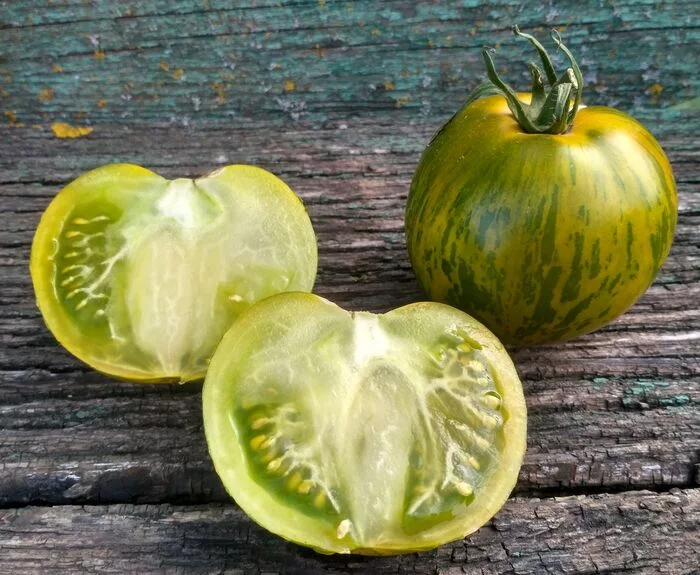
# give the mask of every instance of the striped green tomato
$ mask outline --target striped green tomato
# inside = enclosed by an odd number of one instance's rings
[[[505,93],[478,98],[467,104],[438,132],[424,152],[412,182],[405,217],[407,246],[418,281],[431,299],[452,304],[479,319],[505,343],[534,344],[571,338],[597,329],[627,310],[648,288],[669,252],[677,218],[677,200],[671,167],[660,145],[640,123],[613,108],[579,106],[578,99],[565,98],[571,123],[563,133],[527,132],[517,118],[543,102],[535,87],[532,94]]]

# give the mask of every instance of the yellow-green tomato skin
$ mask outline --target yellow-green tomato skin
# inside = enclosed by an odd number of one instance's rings
[[[243,313],[223,338],[212,360],[203,389],[204,426],[210,455],[226,489],[249,516],[265,528],[289,540],[324,553],[395,554],[428,549],[461,538],[479,528],[500,509],[516,483],[526,444],[526,409],[521,385],[509,356],[493,334],[468,315],[447,305],[432,302],[416,303],[382,314],[348,312],[314,294],[286,293],[270,297]]]
[[[257,167],[239,165],[225,167],[203,178],[169,180],[138,166],[114,163],[88,172],[63,188],[45,210],[34,237],[30,265],[37,303],[48,327],[67,350],[99,371],[124,379],[151,382],[202,379],[218,341],[236,317],[254,302],[281,291],[311,291],[317,267],[316,241],[311,224],[300,200],[279,178]]]
[[[638,122],[613,108],[581,107],[569,132],[559,135],[526,133],[521,130],[501,95],[480,98],[458,112],[435,136],[421,158],[410,189],[405,218],[408,250],[418,281],[431,299],[449,303],[466,311],[488,326],[504,343],[535,344],[567,339],[595,330],[617,317],[632,305],[650,285],[669,252],[677,220],[677,199],[673,175],[665,154],[653,136]]]

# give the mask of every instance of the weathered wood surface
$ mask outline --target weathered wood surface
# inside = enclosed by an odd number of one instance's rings
[[[700,478],[700,211],[698,79],[695,56],[700,50],[699,9],[694,1],[541,4],[524,9],[506,0],[488,6],[473,2],[239,2],[214,1],[52,2],[0,0],[0,112],[6,112],[0,135],[0,502],[12,539],[0,535],[0,569],[39,571],[54,568],[128,571],[140,562],[150,569],[215,570],[222,566],[278,572],[286,564],[303,568],[353,571],[394,570],[492,572],[658,572],[690,572],[693,565],[687,542],[697,541],[697,515],[683,515],[667,490],[682,487],[696,508]],[[404,249],[402,214],[408,186],[420,152],[435,131],[483,76],[477,47],[501,43],[496,59],[515,81],[527,78],[522,55],[507,63],[522,48],[506,30],[512,20],[529,29],[572,23],[565,33],[585,69],[588,102],[616,105],[644,121],[668,152],[679,187],[679,225],[671,255],[653,286],[627,314],[599,332],[560,345],[512,350],[524,383],[530,413],[528,450],[514,499],[493,525],[468,540],[466,556],[459,545],[417,557],[363,561],[323,559],[265,534],[233,508],[218,505],[227,499],[208,459],[201,429],[200,386],[143,386],[113,381],[89,370],[61,349],[44,327],[34,304],[27,266],[31,239],[41,212],[62,185],[84,171],[107,162],[124,161],[142,164],[169,176],[196,176],[227,163],[256,163],[280,175],[304,198],[319,238],[320,268],[316,291],[351,309],[385,310],[421,298]],[[49,126],[56,120],[94,127],[94,133],[80,140],[56,140]],[[558,531],[542,531],[543,512],[568,518],[570,538],[561,543]],[[47,546],[22,564],[3,561],[45,539]],[[502,546],[498,524],[517,516],[518,532]],[[536,496],[584,494],[580,500],[535,500]],[[80,509],[68,504],[138,504]],[[523,562],[507,546],[526,544]],[[97,552],[120,541],[126,542],[111,555]],[[591,509],[593,521],[576,515],[579,509]],[[616,506],[642,511],[617,515]],[[179,548],[188,562],[174,563]],[[176,511],[163,503],[189,504]],[[600,498],[595,492],[625,492]],[[242,542],[256,540],[253,552]]]
[[[518,489],[518,493],[635,487],[656,488],[695,484],[700,446],[700,339],[700,249],[698,235],[700,195],[684,151],[688,140],[670,135],[666,144],[678,177],[682,200],[676,244],[660,278],[637,306],[607,329],[566,344],[513,351],[525,384],[530,411],[530,446]],[[4,429],[0,452],[4,471],[0,476],[0,500],[3,504],[84,501],[96,502],[225,499],[209,461],[201,432],[199,386],[146,387],[114,382],[90,371],[57,346],[34,307],[27,270],[29,246],[39,216],[57,186],[15,183],[2,186],[12,202],[6,228],[0,232],[0,252],[5,262],[1,334],[5,342],[0,358],[4,374],[0,397]],[[398,142],[410,142],[410,133],[423,135],[401,149],[377,149],[371,124],[355,122],[344,131],[349,138],[330,149],[337,130],[290,128],[284,135],[264,138],[253,134],[245,139],[244,155],[280,172],[304,198],[319,236],[321,263],[317,291],[347,307],[383,310],[420,298],[405,252],[402,235],[402,209],[414,159],[430,130],[420,123],[395,132]],[[92,158],[92,139],[54,143],[49,135],[37,132],[30,143],[16,130],[0,144],[1,156],[9,158],[13,148],[22,145],[27,152],[16,168],[3,164],[0,174],[37,164],[40,153],[54,152],[42,161],[56,163],[60,156],[79,163],[76,173],[107,160]],[[117,154],[129,154],[128,142],[155,158],[174,129],[120,129],[109,137]],[[227,131],[216,129],[189,135],[194,150],[224,150],[226,141],[239,139]],[[315,172],[310,176],[294,173],[297,162]],[[164,166],[163,172],[176,174],[176,168]],[[78,149],[57,153],[54,147]],[[274,162],[263,159],[274,154]]]
[[[222,504],[205,506],[137,505],[37,507],[0,511],[0,533],[4,550],[0,573],[15,574],[37,569],[45,573],[67,569],[87,573],[145,573],[164,571],[188,573],[221,573],[348,574],[353,573],[494,574],[645,573],[695,574],[700,563],[700,490],[674,491],[658,495],[645,491],[621,494],[542,499],[511,499],[497,517],[472,536],[430,552],[400,557],[372,558],[353,556],[323,556],[278,539],[248,520],[236,506]]]

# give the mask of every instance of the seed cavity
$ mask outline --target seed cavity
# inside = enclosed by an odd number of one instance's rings
[[[326,496],[324,491],[320,489],[314,498],[313,503],[315,507],[319,509],[323,508],[326,502]]]
[[[286,486],[290,491],[295,491],[299,486],[303,479],[301,474],[299,472],[295,472],[287,481]]]
[[[264,427],[270,423],[270,419],[263,417],[258,417],[251,422],[251,429],[254,430],[258,430]]]
[[[261,447],[263,442],[267,441],[267,436],[263,435],[259,435],[255,437],[250,441],[250,443],[251,447],[256,450],[259,450]]]
[[[306,495],[310,492],[312,487],[313,487],[313,483],[312,481],[307,479],[302,481],[297,488],[298,493]]]
[[[441,370],[433,376],[432,368],[428,368],[429,379],[421,405],[421,424],[415,435],[418,439],[411,455],[411,462],[405,503],[406,517],[434,517],[456,506],[470,505],[476,484],[480,485],[482,474],[498,459],[497,436],[503,426],[504,418],[500,411],[502,404],[488,361],[481,351],[479,345],[458,333],[443,337],[427,357],[431,365],[439,364]]]
[[[77,225],[87,225],[92,223],[101,222],[107,222],[111,221],[110,218],[104,215],[99,215],[92,218],[88,219],[81,217],[74,218],[71,222]]]
[[[274,459],[268,463],[267,467],[268,471],[274,472],[280,469],[284,460],[283,460],[282,456],[278,458]]]
[[[62,301],[67,304],[66,309],[79,313],[82,321],[93,322],[98,326],[109,322],[105,308],[109,299],[110,289],[108,279],[114,265],[125,253],[124,248],[115,256],[109,257],[105,254],[106,242],[105,229],[114,220],[105,214],[100,214],[90,217],[78,216],[70,218],[60,237],[56,239],[56,252],[52,259],[54,267],[54,280],[57,292]],[[110,334],[115,330],[110,324]]]
[[[493,391],[489,391],[481,396],[482,402],[489,408],[495,410],[499,409],[501,405],[502,401],[501,395]]]
[[[252,461],[258,465],[262,472],[261,480],[274,482],[275,488],[300,498],[313,512],[324,511],[339,512],[340,507],[333,484],[324,474],[319,464],[321,447],[318,443],[319,439],[312,431],[295,406],[289,403],[277,405],[263,404],[250,397],[241,397],[238,404],[244,409],[244,420],[248,422],[247,430],[253,434],[246,442],[250,447]],[[269,392],[273,387],[262,386],[257,390],[263,392],[264,398],[270,398],[276,395]]]
[[[455,486],[455,488],[459,494],[465,497],[470,497],[473,493],[473,487],[469,483],[463,482],[458,482]]]
[[[88,298],[85,298],[79,302],[75,307],[76,311],[79,310],[83,309],[88,303]]]
[[[336,535],[338,539],[343,539],[350,531],[352,527],[352,523],[351,520],[346,518],[341,521],[337,526]]]

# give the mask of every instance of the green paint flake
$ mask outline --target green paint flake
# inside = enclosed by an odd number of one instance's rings
[[[639,406],[639,402],[636,398],[623,397],[622,399],[622,403],[625,408],[634,408]]]
[[[670,398],[664,398],[659,401],[660,405],[665,406],[683,406],[689,404],[691,401],[690,397],[686,395],[677,395]]]
[[[657,390],[657,388],[667,388],[671,383],[662,380],[638,379],[631,385],[626,388],[623,392],[624,395],[633,396],[645,396]],[[660,400],[662,403],[664,400]]]
[[[687,405],[673,405],[671,406],[667,406],[666,409],[667,412],[676,413],[681,413],[679,414],[687,413],[689,409]],[[695,407],[691,408],[695,410]]]
[[[601,388],[610,381],[608,378],[604,377],[594,377],[592,380],[593,386],[596,390]]]

